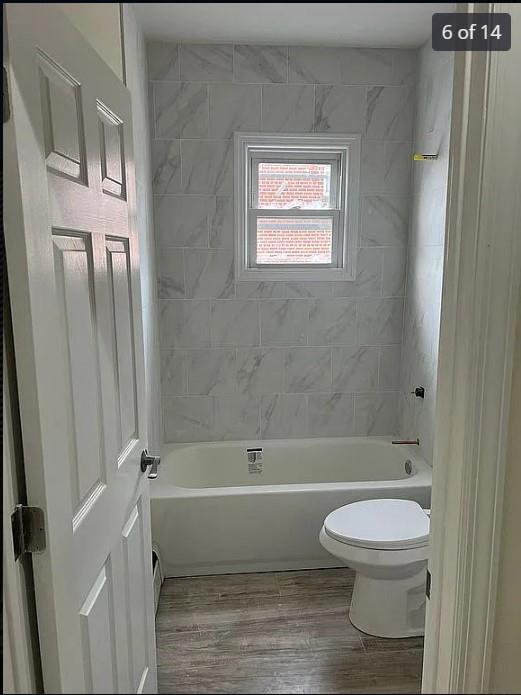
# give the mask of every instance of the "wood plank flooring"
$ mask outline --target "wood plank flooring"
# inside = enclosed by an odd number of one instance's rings
[[[156,622],[159,693],[420,693],[423,647],[423,638],[388,640],[365,635],[354,628],[348,620],[348,609],[355,574],[347,568],[341,569],[213,576],[165,580],[163,585]]]

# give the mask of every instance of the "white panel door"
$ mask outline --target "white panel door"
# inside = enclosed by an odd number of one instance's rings
[[[145,447],[144,378],[130,101],[129,92],[59,10],[50,5],[14,3],[6,6],[9,49],[8,63],[12,114],[4,130],[6,238],[29,503],[45,509],[47,550],[34,556],[37,607],[45,692],[137,693],[157,691],[156,678],[148,480],[140,468],[140,454]]]

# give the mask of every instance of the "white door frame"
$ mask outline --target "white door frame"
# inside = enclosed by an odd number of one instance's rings
[[[13,476],[16,454],[15,450],[12,406],[8,386],[8,374],[14,367],[8,360],[4,350],[3,361],[3,533],[3,688],[3,693],[36,693],[37,683],[36,671],[31,648],[30,626],[27,615],[27,602],[24,594],[25,586],[23,573],[15,558],[11,525],[11,514],[16,503]]]
[[[519,92],[521,7],[511,4],[459,4],[458,12],[509,12],[512,16],[512,48],[510,52],[456,53],[452,121],[446,249],[442,304],[432,510],[432,551],[428,566],[432,576],[431,599],[428,603],[422,692],[488,692],[495,609],[502,506],[517,304],[519,298],[521,234],[520,178],[521,146],[521,101]]]

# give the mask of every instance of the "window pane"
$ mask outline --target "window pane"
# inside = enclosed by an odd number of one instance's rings
[[[263,162],[258,164],[258,208],[263,209],[328,209],[332,208],[331,199],[331,182],[332,168],[331,164],[322,164],[309,162],[295,163],[271,162],[273,163]]]
[[[257,264],[332,264],[333,218],[258,217],[257,222],[257,249],[256,260]]]

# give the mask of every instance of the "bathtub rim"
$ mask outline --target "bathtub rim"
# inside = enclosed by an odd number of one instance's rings
[[[347,490],[360,489],[364,490],[377,489],[390,492],[395,488],[412,487],[432,487],[432,469],[414,445],[391,445],[391,436],[374,436],[370,437],[345,437],[251,440],[226,440],[195,442],[172,443],[164,444],[161,450],[161,462],[159,477],[150,484],[150,500],[168,499],[174,497],[211,497],[253,494],[280,494],[316,491]],[[167,482],[161,477],[161,466],[168,465],[166,460],[177,451],[187,448],[199,447],[206,448],[224,448],[232,445],[240,448],[267,447],[276,445],[297,447],[298,445],[336,443],[359,443],[362,442],[376,442],[398,447],[404,452],[404,456],[412,461],[415,470],[414,474],[395,479],[381,479],[366,481],[347,481],[279,484],[243,485],[212,487],[186,487]]]

